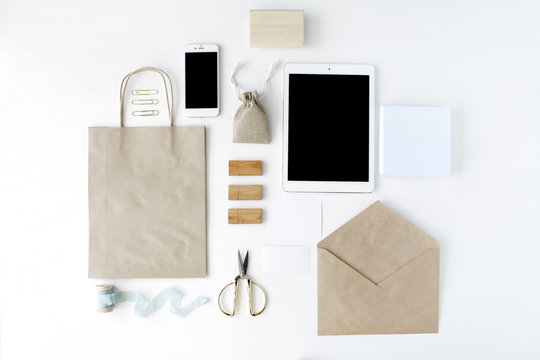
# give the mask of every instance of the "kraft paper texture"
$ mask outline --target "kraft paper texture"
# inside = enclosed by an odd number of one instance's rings
[[[436,240],[378,201],[318,243],[318,335],[377,334],[438,333],[439,263],[439,246]]]
[[[177,278],[206,276],[205,130],[203,126],[183,127],[89,128],[89,215],[90,219],[89,278]]]

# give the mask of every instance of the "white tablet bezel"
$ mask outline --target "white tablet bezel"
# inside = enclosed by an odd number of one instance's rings
[[[287,63],[284,67],[284,95],[283,150],[282,186],[284,191],[291,192],[332,192],[355,193],[368,193],[373,191],[374,187],[375,123],[375,100],[374,92],[375,88],[374,83],[375,70],[373,65],[345,64],[318,64],[296,63]],[[367,182],[344,182],[322,181],[292,181],[288,180],[288,149],[289,141],[288,137],[289,113],[289,74],[325,74],[348,75],[369,75],[369,81],[369,177]]]

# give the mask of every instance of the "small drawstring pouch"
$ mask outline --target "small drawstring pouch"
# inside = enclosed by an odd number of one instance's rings
[[[256,90],[241,93],[235,78],[236,73],[241,63],[237,63],[232,70],[231,79],[231,83],[235,86],[235,90],[238,98],[242,103],[235,114],[233,124],[233,143],[245,143],[268,144],[271,139],[268,117],[264,109],[259,100],[263,97],[268,84],[277,67],[277,63],[273,63],[264,83],[260,97]]]

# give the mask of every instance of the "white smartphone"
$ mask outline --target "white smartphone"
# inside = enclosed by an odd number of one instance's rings
[[[219,47],[215,44],[187,44],[184,49],[185,78],[184,79],[185,87],[184,91],[185,101],[185,114],[189,117],[210,117],[219,115]]]

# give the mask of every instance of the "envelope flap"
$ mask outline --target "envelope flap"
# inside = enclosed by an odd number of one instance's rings
[[[319,242],[318,247],[328,250],[375,283],[378,283],[388,276],[402,267],[413,259],[429,249],[439,247],[436,240],[379,201],[377,201],[365,210],[342,226],[323,240]]]

